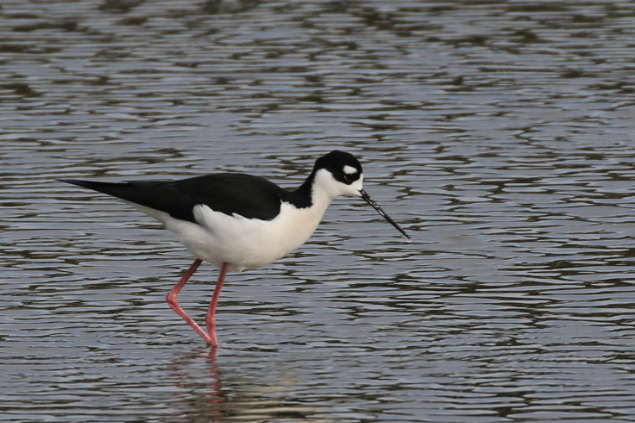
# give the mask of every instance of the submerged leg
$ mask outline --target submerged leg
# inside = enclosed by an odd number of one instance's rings
[[[217,348],[219,344],[218,343],[216,335],[216,319],[215,315],[219,298],[224,282],[225,277],[227,273],[229,265],[228,263],[224,262],[221,268],[221,270],[215,289],[212,300],[210,304],[206,318],[206,324],[209,334],[210,341],[209,342],[213,348]]]
[[[209,344],[213,344],[208,334],[190,317],[187,314],[180,306],[177,298],[179,293],[185,284],[203,261],[197,258],[188,270],[173,289],[167,295],[166,299],[170,307],[180,316]]]

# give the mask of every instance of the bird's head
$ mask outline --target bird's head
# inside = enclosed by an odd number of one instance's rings
[[[316,162],[313,170],[315,177],[314,184],[332,199],[341,195],[350,195],[360,197],[369,204],[392,225],[410,240],[410,238],[401,227],[389,217],[377,203],[367,194],[363,188],[363,181],[364,177],[361,164],[352,154],[335,150],[319,158]]]

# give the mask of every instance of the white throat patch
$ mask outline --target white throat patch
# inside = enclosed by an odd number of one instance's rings
[[[359,179],[349,185],[335,180],[332,174],[325,169],[320,169],[316,174],[312,194],[313,192],[313,201],[320,204],[323,202],[327,205],[335,198],[341,195],[349,195],[360,196],[359,190],[362,189],[363,179],[363,175],[360,175]]]

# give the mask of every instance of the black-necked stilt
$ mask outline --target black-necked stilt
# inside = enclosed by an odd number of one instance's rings
[[[218,346],[215,328],[215,315],[218,301],[227,271],[238,271],[259,267],[274,262],[300,246],[312,235],[332,200],[341,195],[352,195],[361,197],[409,240],[409,236],[395,223],[363,189],[363,176],[361,164],[352,154],[333,150],[317,160],[311,173],[304,183],[294,191],[288,191],[261,177],[243,174],[213,174],[176,181],[145,181],[112,183],[65,179],[61,181],[98,191],[121,199],[143,212],[157,219],[176,234],[177,238],[197,258],[185,274],[167,296],[167,302],[203,339],[214,347]],[[182,309],[177,300],[180,291],[203,260],[218,266],[221,270],[206,318],[207,333]]]

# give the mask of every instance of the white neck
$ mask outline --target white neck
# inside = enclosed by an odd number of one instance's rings
[[[320,169],[315,175],[312,187],[312,199],[313,205],[319,205],[325,209],[337,196],[346,195],[360,196],[359,192],[363,187],[363,175],[356,181],[349,185],[340,182],[334,179],[332,174],[325,169]]]

